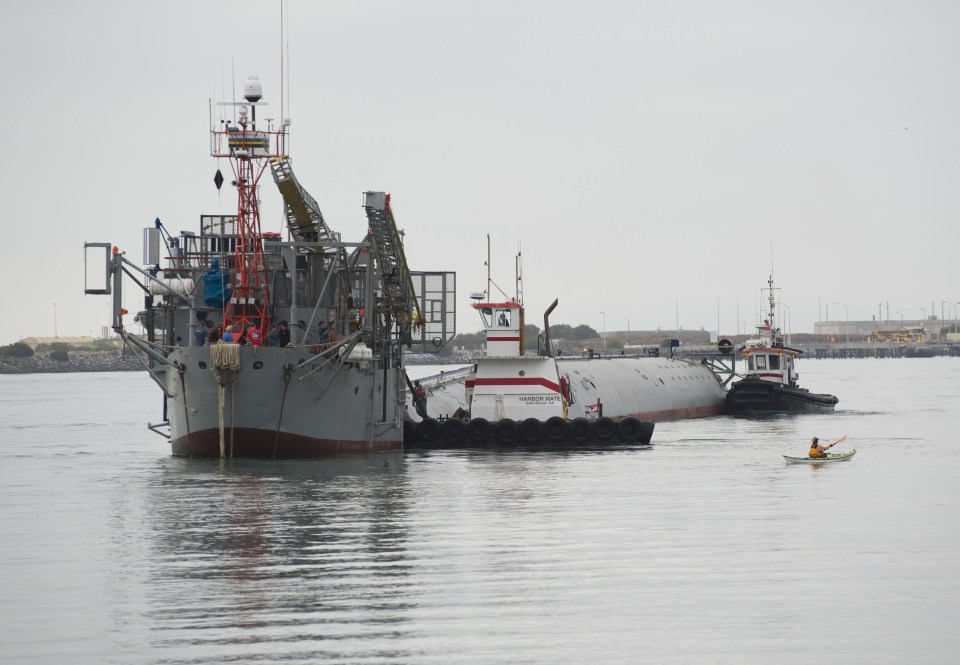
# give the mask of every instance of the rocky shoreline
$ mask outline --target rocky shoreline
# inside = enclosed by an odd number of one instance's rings
[[[67,360],[56,360],[47,353],[38,353],[28,358],[0,357],[0,374],[62,373],[87,372],[145,371],[139,361],[129,353],[124,355],[116,351],[69,351]]]
[[[129,353],[124,354],[114,351],[70,351],[67,360],[56,360],[47,353],[38,353],[28,358],[0,357],[0,374],[64,373],[87,372],[143,371],[145,370],[139,361]],[[456,365],[468,364],[471,360],[465,355],[456,355],[441,357],[431,354],[408,353],[405,360],[408,365],[441,365],[445,364]]]

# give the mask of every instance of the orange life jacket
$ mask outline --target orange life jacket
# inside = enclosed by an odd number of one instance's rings
[[[811,447],[809,451],[809,457],[817,458],[822,457],[826,457],[827,455],[826,453],[821,451],[815,447]]]

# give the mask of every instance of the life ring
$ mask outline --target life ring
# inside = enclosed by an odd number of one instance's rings
[[[590,421],[582,417],[575,419],[568,424],[568,431],[570,439],[574,442],[580,444],[585,443],[591,438],[591,430]]]
[[[541,439],[543,427],[543,423],[539,420],[531,417],[523,420],[519,426],[519,436],[522,441],[527,444],[535,444]]]
[[[517,432],[517,423],[512,419],[506,418],[500,420],[495,424],[494,429],[495,438],[497,442],[502,444],[511,443],[516,440]]]
[[[425,443],[431,443],[437,440],[441,433],[441,428],[440,424],[436,419],[428,418],[421,421],[417,429],[420,440]]]
[[[617,432],[617,423],[610,418],[602,416],[595,420],[592,424],[593,435],[596,440],[600,442],[607,442],[613,439]]]
[[[467,425],[467,434],[471,442],[475,444],[482,444],[486,443],[491,439],[492,429],[491,423],[487,420],[483,418],[477,418],[469,421]]]
[[[543,426],[543,433],[544,439],[552,443],[559,443],[567,436],[567,428],[566,421],[561,417],[555,416],[548,419]]]
[[[632,443],[640,441],[643,431],[643,426],[640,420],[634,417],[628,416],[620,420],[617,424],[617,430],[618,436],[625,442]]]
[[[442,428],[444,437],[447,442],[454,445],[462,443],[466,437],[467,433],[467,428],[466,423],[458,419],[450,418],[443,422]]]

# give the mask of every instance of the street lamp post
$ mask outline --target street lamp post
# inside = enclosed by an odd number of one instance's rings
[[[630,330],[630,325],[629,318],[627,317],[623,317],[626,322],[627,326],[627,331],[629,334]]]
[[[788,346],[791,342],[790,323],[791,318],[790,307],[784,304],[782,306],[786,312],[786,331],[787,335],[786,337]]]
[[[605,316],[605,312],[600,312],[603,318],[603,332],[601,336],[602,340],[602,349],[605,350],[605,337],[606,329]]]
[[[842,305],[845,309],[846,320],[845,327],[845,336],[846,344],[849,344],[849,311],[847,305],[843,303],[837,302],[836,302],[830,304]]]

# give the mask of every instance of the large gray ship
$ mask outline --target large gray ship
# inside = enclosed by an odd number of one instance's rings
[[[435,351],[455,334],[455,273],[410,271],[388,193],[363,192],[364,221],[357,242],[347,242],[329,226],[316,202],[295,178],[287,151],[289,121],[257,123],[256,110],[261,103],[261,84],[253,78],[244,86],[242,103],[221,103],[225,117],[211,124],[211,156],[229,162],[232,173],[225,177],[218,168],[214,180],[218,189],[228,181],[237,193],[237,212],[230,215],[201,215],[199,231],[170,235],[159,219],[144,234],[144,266],[136,265],[110,243],[85,243],[86,293],[113,295],[112,327],[163,391],[163,419],[147,426],[169,439],[174,455],[213,457],[319,457],[334,453],[402,449],[408,383],[404,365],[404,350]],[[280,193],[286,229],[285,235],[261,232],[259,181],[268,169]],[[143,292],[144,308],[131,318],[123,307],[122,292],[131,281]]]

